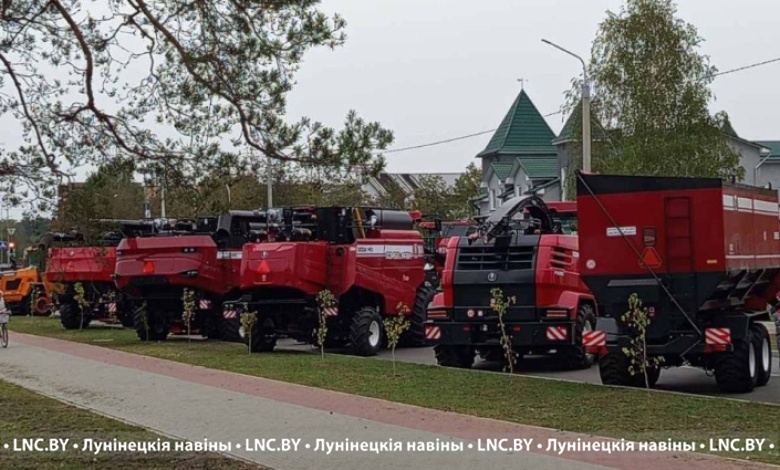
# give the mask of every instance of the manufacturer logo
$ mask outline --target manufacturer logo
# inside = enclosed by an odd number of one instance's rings
[[[492,272],[490,272],[487,277],[488,281],[492,282],[496,281],[497,277],[496,273]]]
[[[262,254],[262,258],[264,259],[268,258],[268,253],[267,251],[263,251]]]

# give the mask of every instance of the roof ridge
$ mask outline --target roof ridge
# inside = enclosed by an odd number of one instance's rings
[[[547,121],[541,113],[525,90],[521,90],[515,99],[485,148],[477,157],[484,157],[504,152],[510,154],[533,148],[536,150],[549,148],[553,153],[555,149],[551,142],[555,138],[555,134]]]

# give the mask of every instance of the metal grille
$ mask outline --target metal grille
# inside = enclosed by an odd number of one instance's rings
[[[533,264],[535,253],[535,246],[508,246],[504,247],[488,246],[471,246],[459,248],[456,270],[469,271],[492,270],[529,270],[533,268]]]

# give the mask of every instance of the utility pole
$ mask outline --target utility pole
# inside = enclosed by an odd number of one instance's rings
[[[582,65],[583,69],[582,98],[582,136],[583,158],[583,171],[587,173],[591,172],[591,139],[590,104],[591,96],[590,83],[585,62],[581,57],[546,39],[542,39],[543,42],[579,60]]]
[[[161,218],[164,219],[166,218],[165,194],[165,175],[164,173],[160,183],[161,193]]]
[[[273,173],[272,170],[272,160],[269,154],[267,157],[267,169],[266,173],[267,183],[267,204],[269,209],[273,207],[273,201],[272,178]]]

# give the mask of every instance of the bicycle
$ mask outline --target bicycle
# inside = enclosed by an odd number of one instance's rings
[[[7,348],[9,340],[9,335],[7,326],[9,321],[10,316],[10,312],[4,311],[6,312],[0,312],[0,345],[3,348]]]

